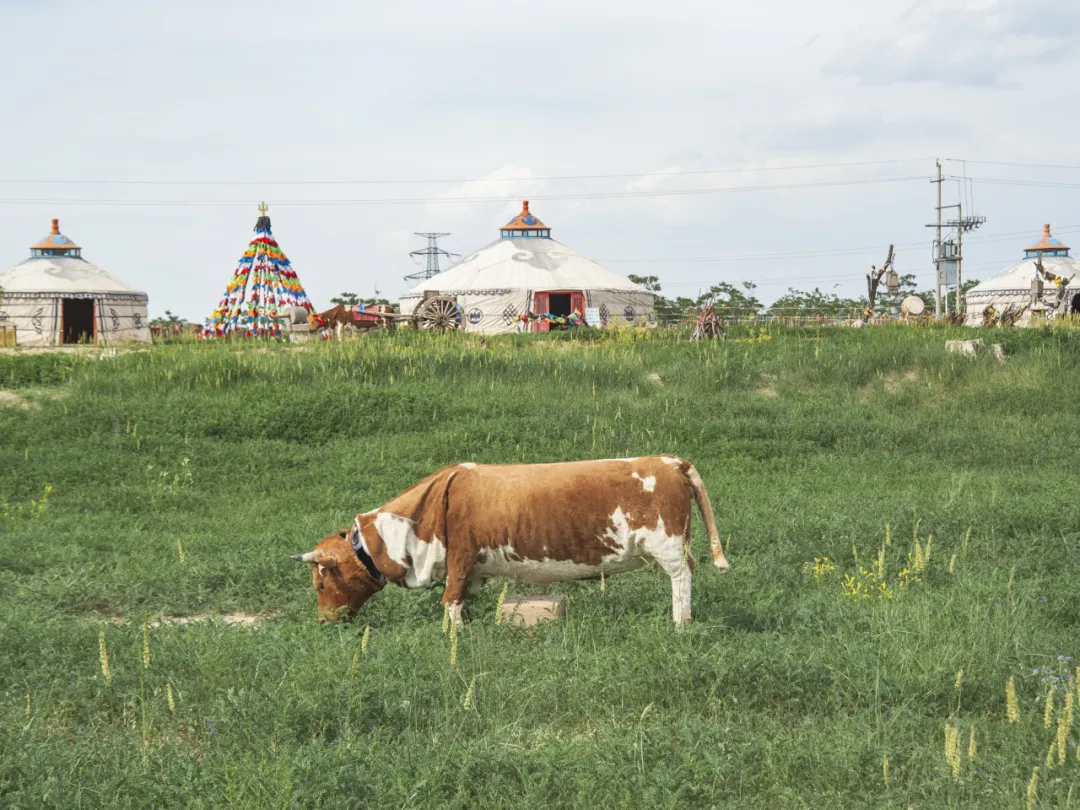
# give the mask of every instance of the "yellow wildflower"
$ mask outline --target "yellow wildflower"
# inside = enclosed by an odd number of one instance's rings
[[[1069,728],[1066,722],[1066,718],[1063,716],[1059,718],[1055,742],[1058,749],[1058,760],[1059,764],[1064,764],[1066,755]]]
[[[1014,678],[1011,675],[1006,684],[1007,717],[1009,723],[1014,723],[1018,722],[1020,717],[1015,688]]]
[[[945,758],[952,770],[954,777],[959,777],[960,773],[961,759],[959,745],[959,730],[948,721],[945,726]]]
[[[111,686],[112,679],[109,664],[108,655],[105,642],[104,632],[99,632],[99,655],[102,673],[107,683]]]
[[[495,620],[496,624],[501,624],[503,620],[504,603],[508,593],[508,583],[506,583],[499,596],[496,609]]]

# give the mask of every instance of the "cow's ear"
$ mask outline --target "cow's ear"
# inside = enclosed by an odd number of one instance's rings
[[[318,559],[317,564],[328,569],[338,568],[338,561],[336,557],[330,556],[323,556]]]

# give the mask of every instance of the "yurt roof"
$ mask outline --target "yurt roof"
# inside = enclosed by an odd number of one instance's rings
[[[0,288],[6,293],[37,293],[49,295],[61,295],[65,293],[103,293],[146,294],[141,291],[121,281],[104,270],[81,258],[62,256],[48,256],[28,259],[0,276]]]
[[[428,290],[454,294],[493,292],[522,289],[534,291],[573,290],[617,290],[650,294],[648,290],[546,235],[541,237],[504,235],[463,259],[442,272],[417,284],[403,298],[415,297]],[[530,214],[526,203],[521,214],[500,230],[504,232],[521,228],[542,229],[548,234],[547,226]]]
[[[102,269],[82,258],[79,254],[80,248],[71,240],[59,232],[58,221],[54,218],[52,232],[37,244],[32,246],[33,256],[0,275],[0,290],[5,294],[37,294],[47,296],[61,296],[65,294],[93,293],[104,294],[145,295],[145,293],[123,282]],[[43,254],[47,250],[55,253]]]

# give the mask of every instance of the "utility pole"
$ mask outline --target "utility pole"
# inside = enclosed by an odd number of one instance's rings
[[[961,304],[961,287],[962,285],[961,272],[963,253],[962,244],[962,235],[965,229],[964,226],[965,221],[962,212],[961,204],[957,203],[957,210],[959,225],[957,229],[957,256],[956,265],[957,269],[956,282],[956,313],[961,316],[963,315]]]
[[[425,270],[403,277],[407,281],[423,281],[440,273],[439,257],[444,256],[450,259],[461,255],[448,252],[438,247],[437,240],[442,237],[449,236],[449,233],[416,233],[415,235],[427,238],[428,244],[426,248],[413,251],[409,255],[414,258],[425,257]]]
[[[943,180],[941,163],[939,158],[936,162],[937,174],[937,181],[931,181],[937,183],[937,197],[936,238],[934,248],[934,258],[936,282],[935,313],[935,318],[940,318],[941,314],[941,222],[942,200],[942,188]]]
[[[962,279],[961,273],[962,253],[962,233],[979,228],[986,220],[985,216],[973,215],[963,216],[960,204],[942,205],[942,185],[943,179],[940,158],[937,162],[937,179],[930,182],[937,183],[937,213],[936,222],[926,226],[936,228],[936,237],[934,245],[934,260],[936,271],[936,295],[935,316],[941,318],[942,290],[942,268],[945,267],[945,310],[948,314],[948,280],[947,276],[950,262],[955,262],[956,270],[956,297],[955,302],[957,315],[962,315],[961,295]],[[943,244],[941,235],[943,226],[957,229],[957,244],[953,245],[951,241],[947,245]],[[957,208],[957,219],[942,221],[942,211],[946,208]],[[955,255],[951,249],[956,248]]]

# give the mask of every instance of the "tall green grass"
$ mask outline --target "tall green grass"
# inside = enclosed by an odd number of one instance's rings
[[[807,330],[737,329],[723,344],[690,344],[683,334],[586,333],[541,338],[408,335],[304,346],[172,345],[128,354],[0,356],[0,556],[0,801],[3,807],[1022,807],[1034,766],[1039,766],[1037,807],[1066,807],[1077,803],[1079,730],[1069,729],[1064,765],[1046,757],[1075,680],[1079,616],[1076,419],[1080,410],[1080,339],[1072,330],[982,333],[1007,347],[1008,361],[946,354],[943,342],[959,329],[870,328]],[[566,621],[531,632],[494,623],[501,581],[484,587],[450,666],[450,640],[441,633],[439,591],[386,590],[368,604],[353,626],[317,626],[309,571],[287,559],[447,462],[538,462],[675,452],[695,462],[710,492],[733,570],[724,578],[703,563],[694,581],[695,622],[687,634],[670,627],[670,581],[656,568],[595,582],[551,587],[570,598]],[[212,620],[177,626],[160,617],[259,613],[257,629]],[[887,588],[891,598],[850,598],[844,577]],[[945,758],[946,722],[960,730],[960,776]],[[1014,676],[1021,720],[1006,719],[1005,683]],[[1042,724],[1047,689],[1058,689],[1050,729]],[[932,549],[924,570],[914,572],[915,541]],[[704,563],[708,545],[696,519],[693,552]],[[102,676],[98,634],[104,633],[111,683]],[[149,623],[149,668],[144,666],[144,623]],[[918,579],[898,587],[904,568]]]

